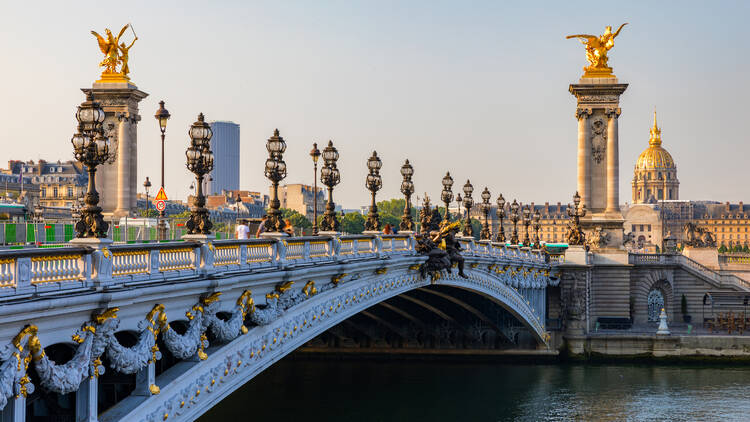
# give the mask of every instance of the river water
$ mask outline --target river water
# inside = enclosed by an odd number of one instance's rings
[[[644,365],[520,364],[433,362],[308,361],[282,360],[239,389],[202,417],[200,422],[215,421],[461,421],[750,421],[750,367],[648,366]]]

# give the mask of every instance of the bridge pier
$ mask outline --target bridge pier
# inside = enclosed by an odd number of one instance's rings
[[[98,422],[98,378],[94,376],[89,376],[83,380],[76,394],[76,414],[75,418],[76,422]]]

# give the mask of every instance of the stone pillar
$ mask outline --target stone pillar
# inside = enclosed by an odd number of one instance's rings
[[[155,383],[155,364],[151,361],[147,366],[140,370],[136,374],[136,386],[132,394],[138,396],[150,396],[155,394],[159,394],[160,390],[158,386]]]
[[[605,213],[612,214],[612,213],[619,214],[619,151],[618,128],[618,119],[620,112],[620,108],[610,108],[605,111],[608,118],[607,133],[607,200]]]
[[[97,179],[97,189],[100,195],[100,204],[105,214],[120,216],[128,214],[135,210],[137,189],[137,129],[136,122],[140,120],[138,103],[148,95],[130,82],[95,82],[91,88],[82,88],[83,93],[92,93],[95,100],[99,102],[105,113],[104,130],[106,136],[110,137],[113,156],[109,162],[98,167],[96,175]]]
[[[26,397],[20,393],[18,396],[9,398],[7,403],[0,413],[0,422],[24,422],[26,419]]]
[[[131,159],[130,136],[130,118],[124,113],[118,115],[119,122],[118,131],[118,155],[116,160],[117,170],[117,191],[116,189],[117,205],[114,212],[115,216],[124,216],[129,214],[131,193],[130,191],[131,167],[130,163]]]
[[[591,114],[591,109],[581,108],[576,109],[576,117],[578,121],[578,171],[577,190],[581,198],[581,203],[589,207],[590,191],[590,187],[589,183],[590,177],[590,152],[591,148],[590,141],[590,126],[588,123],[588,118]]]
[[[94,422],[98,421],[98,377],[91,376],[84,379],[76,393],[76,414],[75,418],[76,422]]]

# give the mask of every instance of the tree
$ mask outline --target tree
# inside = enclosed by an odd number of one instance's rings
[[[155,209],[154,208],[150,208],[149,207],[148,212],[145,210],[139,210],[138,214],[142,217],[155,218],[159,216],[159,212]]]
[[[304,232],[312,228],[312,223],[303,215],[295,210],[286,208],[281,208],[280,210],[283,219],[289,219],[292,226],[296,229],[300,229]]]
[[[341,220],[341,230],[346,233],[353,234],[361,234],[364,230],[365,218],[361,213],[357,212],[352,212],[345,215]]]
[[[727,247],[723,244],[722,243],[718,249],[718,252],[721,253],[726,253],[727,251]]]

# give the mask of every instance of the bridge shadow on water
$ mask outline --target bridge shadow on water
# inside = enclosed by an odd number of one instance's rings
[[[630,420],[635,421],[746,421],[750,405],[746,397],[750,376],[750,368],[682,367],[677,366],[528,364],[460,362],[342,360],[310,361],[287,357],[232,394],[200,418],[201,422],[236,420],[321,421],[506,421]]]

